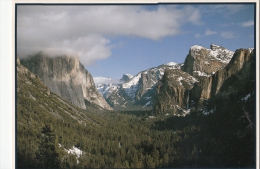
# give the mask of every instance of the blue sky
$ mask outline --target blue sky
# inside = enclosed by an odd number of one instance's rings
[[[233,51],[239,48],[254,48],[254,5],[250,4],[160,4],[158,5],[113,5],[47,6],[18,6],[17,17],[17,46],[19,57],[25,57],[38,51],[43,51],[53,56],[64,54],[79,57],[81,61],[93,77],[99,76],[116,78],[120,79],[125,72],[134,75],[143,70],[170,62],[183,63],[189,51],[189,48],[194,45],[200,45],[209,48],[212,43],[222,46]]]

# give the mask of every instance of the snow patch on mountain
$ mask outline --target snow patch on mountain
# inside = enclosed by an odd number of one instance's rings
[[[214,59],[219,61],[223,63],[229,63],[229,62],[233,56],[234,52],[224,48],[224,47],[219,46],[214,44],[211,44],[211,48],[209,49],[206,48],[202,46],[196,45],[192,46],[190,49],[193,54],[194,58],[201,50],[206,50],[209,54],[209,56],[213,61]]]
[[[250,93],[245,96],[246,97],[241,98],[241,101],[245,101],[245,102],[251,97],[251,93]]]
[[[194,71],[194,74],[195,72],[197,76],[201,76],[210,77],[212,75],[209,75],[204,72],[198,71]],[[213,75],[215,73],[214,71]]]
[[[157,67],[168,67],[172,69],[180,69],[183,64],[184,63],[179,64],[175,62],[168,62],[170,63],[163,64]]]
[[[110,83],[108,84],[96,84],[96,87],[98,91],[102,94],[105,99],[106,99],[116,90],[120,87],[120,84],[114,84]]]
[[[170,62],[165,64],[164,64],[157,67],[151,68],[143,71],[134,76],[128,81],[122,84],[122,88],[130,99],[133,100],[135,99],[136,93],[139,88],[139,81],[140,79],[142,74],[148,74],[152,75],[153,78],[150,79],[150,86],[145,89],[147,90],[152,89],[154,85],[156,85],[159,79],[160,80],[164,74],[164,72],[166,68],[173,69],[180,69],[181,67],[181,65],[174,62]]]

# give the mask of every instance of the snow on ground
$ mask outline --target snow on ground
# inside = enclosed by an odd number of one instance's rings
[[[64,148],[65,151],[69,154],[71,154],[76,155],[77,163],[79,163],[78,158],[82,156],[83,155],[83,151],[78,148],[74,146],[72,148],[68,149],[68,150]],[[59,147],[62,147],[61,143],[60,145],[59,143]]]
[[[148,118],[146,118],[146,120],[153,119],[157,118],[154,116],[148,116]]]
[[[250,92],[249,94],[242,98],[241,97],[241,101],[247,101],[251,96]]]
[[[151,104],[151,101],[150,101],[146,103],[144,107],[145,107]]]
[[[74,146],[72,148],[68,150],[66,148],[65,151],[67,151],[68,154],[73,154],[77,156],[78,157],[82,156],[83,152],[83,151],[78,148]]]

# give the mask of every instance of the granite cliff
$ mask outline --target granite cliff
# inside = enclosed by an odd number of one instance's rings
[[[91,75],[84,67],[80,62],[78,58],[67,56],[51,57],[42,52],[36,54],[20,61],[26,67],[32,72],[37,75],[50,90],[63,98],[67,101],[81,108],[86,109],[86,102],[97,105],[104,109],[112,110],[105,100],[97,90],[94,83],[93,79]]]
[[[231,51],[220,46],[213,44],[211,44],[210,49],[201,46],[195,45],[190,48],[189,53],[186,57],[182,70],[192,75],[197,77],[202,76],[208,77],[210,76],[227,65],[232,57],[234,53],[234,52]]]
[[[213,75],[209,77],[201,79],[200,82],[196,83],[191,91],[191,98],[196,104],[196,109],[201,109],[207,101],[217,99],[219,103],[221,99],[223,101],[223,105],[230,101],[230,98],[238,94],[246,94],[254,92],[255,74],[255,57],[253,49],[239,49],[235,51],[234,55],[228,65],[224,68],[218,71]]]
[[[182,76],[180,70],[178,70],[180,77],[176,79],[172,78],[172,77],[176,76],[176,71],[166,71],[162,79],[157,87],[157,90],[155,100],[155,104],[153,109],[156,114],[161,113],[173,113],[177,115],[186,115],[191,110],[202,110],[204,113],[209,111],[205,109],[211,109],[215,106],[213,102],[223,103],[222,102],[230,101],[230,98],[236,96],[241,97],[249,93],[253,93],[254,89],[253,84],[255,83],[254,79],[255,67],[255,58],[253,49],[239,49],[234,52],[228,50],[222,47],[215,45],[211,45],[211,49],[207,49],[196,45],[191,47],[189,52],[182,67]],[[193,83],[186,83],[186,85],[179,85],[177,80],[186,76],[186,74],[194,78]],[[247,87],[251,85],[251,88]]]

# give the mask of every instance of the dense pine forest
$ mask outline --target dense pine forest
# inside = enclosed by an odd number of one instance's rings
[[[18,150],[17,159],[18,167],[34,167],[36,168],[47,165],[43,162],[48,158],[51,153],[46,156],[36,156],[43,151],[40,147],[44,144],[51,144],[47,146],[53,146],[52,150],[57,154],[58,164],[53,163],[59,168],[141,168],[146,167],[150,168],[159,167],[254,167],[255,160],[254,151],[255,151],[254,140],[255,131],[253,127],[247,127],[248,121],[241,120],[234,122],[233,117],[243,115],[242,111],[235,114],[228,114],[222,113],[205,116],[194,113],[186,117],[158,117],[155,119],[147,119],[143,116],[128,115],[121,112],[105,112],[98,115],[89,113],[94,117],[97,123],[92,126],[84,126],[74,121],[63,122],[50,117],[43,122],[37,114],[28,112],[29,122],[22,125],[18,125]],[[68,149],[73,146],[76,146],[84,152],[82,156],[78,158],[78,164],[75,155],[65,155],[63,147]],[[43,137],[45,126],[50,126],[49,132],[53,134],[53,143],[48,143]],[[62,144],[62,148],[57,145]]]

